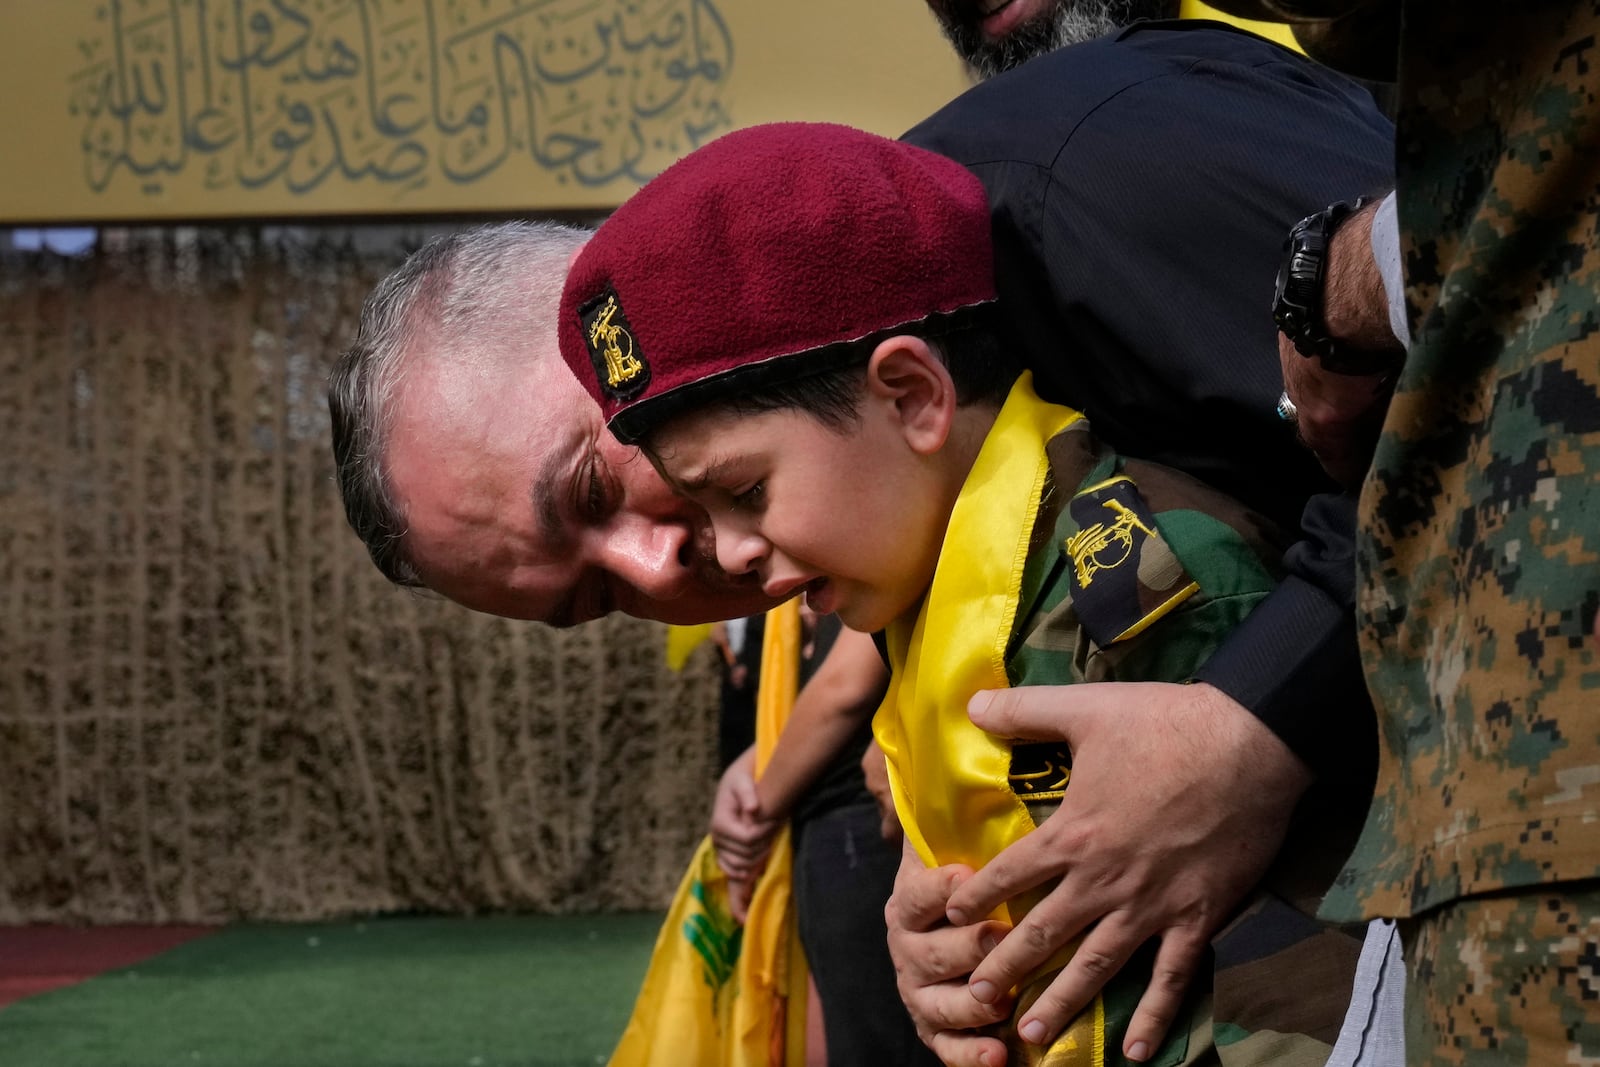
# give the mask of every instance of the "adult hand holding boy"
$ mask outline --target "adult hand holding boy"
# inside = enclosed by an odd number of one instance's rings
[[[918,1025],[934,1034],[933,1047],[949,1064],[996,1066],[1005,1062],[1002,1044],[967,1029],[987,1020],[985,1000],[1003,1006],[1005,991],[1073,936],[1090,930],[1073,958],[1019,1025],[1053,1035],[1150,938],[1160,939],[1153,975],[1122,1046],[1130,1059],[1143,1060],[1156,1050],[1165,1036],[1209,940],[1277,852],[1296,801],[1311,780],[1307,769],[1260,720],[1207,684],[1117,683],[1025,688],[979,694],[968,709],[974,722],[997,737],[1067,740],[1077,768],[1059,812],[975,874],[949,867],[930,870],[904,864],[887,915],[901,991]],[[1000,902],[1055,877],[1061,881],[991,953],[983,953],[983,939],[998,932],[996,924],[980,922]],[[942,927],[929,915],[942,894],[952,927]]]

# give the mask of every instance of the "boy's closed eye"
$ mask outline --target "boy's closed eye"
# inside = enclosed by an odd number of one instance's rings
[[[764,480],[758,480],[747,488],[730,494],[734,508],[740,510],[758,510],[765,504],[766,496],[766,484]]]

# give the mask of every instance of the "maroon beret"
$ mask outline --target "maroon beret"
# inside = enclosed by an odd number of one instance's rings
[[[690,154],[640,189],[605,222],[576,258],[566,282],[559,317],[560,346],[567,363],[600,405],[609,427],[621,441],[634,442],[667,418],[742,390],[827,370],[828,347],[995,299],[988,206],[982,185],[972,173],[944,156],[838,124],[783,123],[731,132]]]

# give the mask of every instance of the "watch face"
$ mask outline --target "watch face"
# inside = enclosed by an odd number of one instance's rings
[[[1293,228],[1286,243],[1286,254],[1280,266],[1276,284],[1273,317],[1279,328],[1304,356],[1318,355],[1328,342],[1321,327],[1321,304],[1326,236],[1326,212],[1305,218]]]
[[[1288,252],[1280,265],[1276,280],[1272,312],[1274,320],[1282,331],[1292,339],[1306,325],[1311,302],[1307,297],[1314,296],[1319,284],[1315,262],[1308,263],[1303,253],[1304,236],[1298,226],[1291,236]],[[1306,277],[1308,265],[1312,276]]]
[[[1282,278],[1275,299],[1272,311],[1273,320],[1281,331],[1292,337],[1299,328],[1301,321],[1296,309],[1285,302],[1282,286]]]

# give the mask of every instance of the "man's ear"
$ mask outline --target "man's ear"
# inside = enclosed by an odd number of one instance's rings
[[[923,339],[910,335],[896,335],[881,342],[870,357],[867,368],[867,391],[869,397],[888,406],[908,444],[918,454],[931,454],[943,447],[949,435],[957,407],[956,391],[951,375],[941,359]]]

